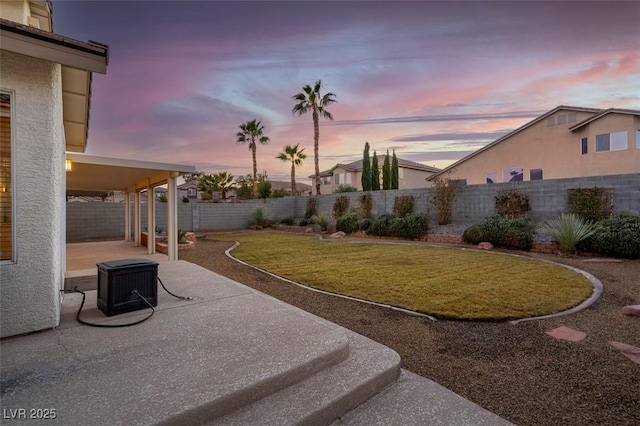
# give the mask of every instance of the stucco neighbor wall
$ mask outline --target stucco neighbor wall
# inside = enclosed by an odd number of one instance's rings
[[[60,196],[64,183],[64,147],[62,113],[61,67],[57,64],[5,51],[0,51],[0,73],[2,77],[1,88],[16,92],[11,104],[15,112],[15,140],[13,146],[15,150],[16,236],[16,258],[14,263],[0,265],[0,338],[53,327],[59,325],[60,293],[63,275],[63,241],[64,217],[63,213],[64,199]]]
[[[610,175],[640,172],[640,149],[636,148],[636,131],[639,119],[633,115],[612,113],[604,116],[594,122],[574,131],[568,129],[586,119],[596,114],[563,109],[538,122],[455,166],[450,177],[456,179],[466,179],[469,185],[484,184],[488,173],[495,173],[498,177],[496,183],[504,183],[503,172],[506,167],[518,166],[523,168],[523,179],[529,181],[531,169],[543,169],[543,180]],[[595,152],[595,136],[599,134],[624,131],[628,133],[628,149],[623,151]],[[565,121],[570,113],[576,113],[576,121],[548,126],[547,119],[558,121],[560,115]],[[588,153],[581,156],[581,140],[584,136],[588,138]]]

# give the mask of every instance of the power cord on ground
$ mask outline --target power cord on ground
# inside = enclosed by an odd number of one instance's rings
[[[76,315],[76,319],[79,323],[93,327],[110,328],[126,327],[139,324],[149,319],[155,312],[153,305],[139,293],[137,289],[132,290],[131,294],[135,294],[147,304],[151,309],[150,315],[140,320],[130,323],[113,325],[109,324],[90,323],[80,318],[80,314],[83,308],[85,302],[86,296],[85,292],[78,290],[77,286],[72,290],[61,290],[61,292],[66,293],[73,292],[82,294],[82,301],[80,306]],[[180,296],[175,294],[168,290],[159,277],[158,276],[158,281],[166,292],[170,295],[178,299],[185,300],[194,300],[189,296]]]

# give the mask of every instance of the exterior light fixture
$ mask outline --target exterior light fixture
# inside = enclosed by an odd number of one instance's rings
[[[66,159],[65,162],[65,171],[69,172],[70,171],[72,170],[72,160],[70,159]]]

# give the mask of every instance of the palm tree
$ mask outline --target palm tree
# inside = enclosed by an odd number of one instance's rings
[[[330,120],[333,120],[331,113],[325,109],[329,105],[336,102],[335,95],[331,92],[321,95],[320,90],[322,85],[319,79],[312,88],[310,85],[303,86],[303,91],[291,97],[296,101],[296,105],[292,108],[292,113],[300,116],[312,110],[312,115],[314,127],[314,146],[315,178],[316,194],[320,196],[319,163],[319,114]]]
[[[276,158],[277,158],[285,162],[291,161],[291,186],[292,196],[297,194],[295,178],[295,167],[300,166],[303,160],[306,159],[306,154],[303,152],[304,148],[298,151],[299,145],[299,144],[292,146],[288,145],[284,148],[284,152],[280,153]]]
[[[255,199],[258,193],[257,180],[257,176],[256,141],[264,145],[268,144],[270,139],[262,134],[264,128],[261,124],[261,122],[255,119],[242,124],[238,127],[242,130],[236,134],[237,139],[237,143],[249,143],[249,148],[252,152],[253,166],[253,195]]]

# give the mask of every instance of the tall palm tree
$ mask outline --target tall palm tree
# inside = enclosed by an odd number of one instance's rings
[[[284,148],[284,152],[280,153],[276,158],[281,160],[285,162],[291,162],[291,186],[292,196],[297,194],[295,178],[295,167],[301,165],[302,161],[307,158],[304,152],[304,148],[298,151],[299,145],[298,143],[297,145],[293,146],[288,145]]]
[[[237,139],[237,143],[248,143],[252,153],[253,167],[253,197],[256,198],[258,193],[257,166],[256,151],[256,142],[265,145],[269,143],[270,139],[262,134],[264,129],[260,122],[255,119],[242,124],[238,127],[242,130],[236,134]]]
[[[320,79],[313,86],[307,85],[303,86],[303,91],[291,97],[296,101],[296,105],[292,108],[292,113],[300,116],[312,110],[312,115],[314,127],[314,146],[315,178],[316,194],[320,196],[319,163],[319,116],[321,115],[329,120],[333,120],[331,113],[325,109],[327,106],[336,102],[334,93],[329,92],[321,96],[320,90],[322,86]]]

